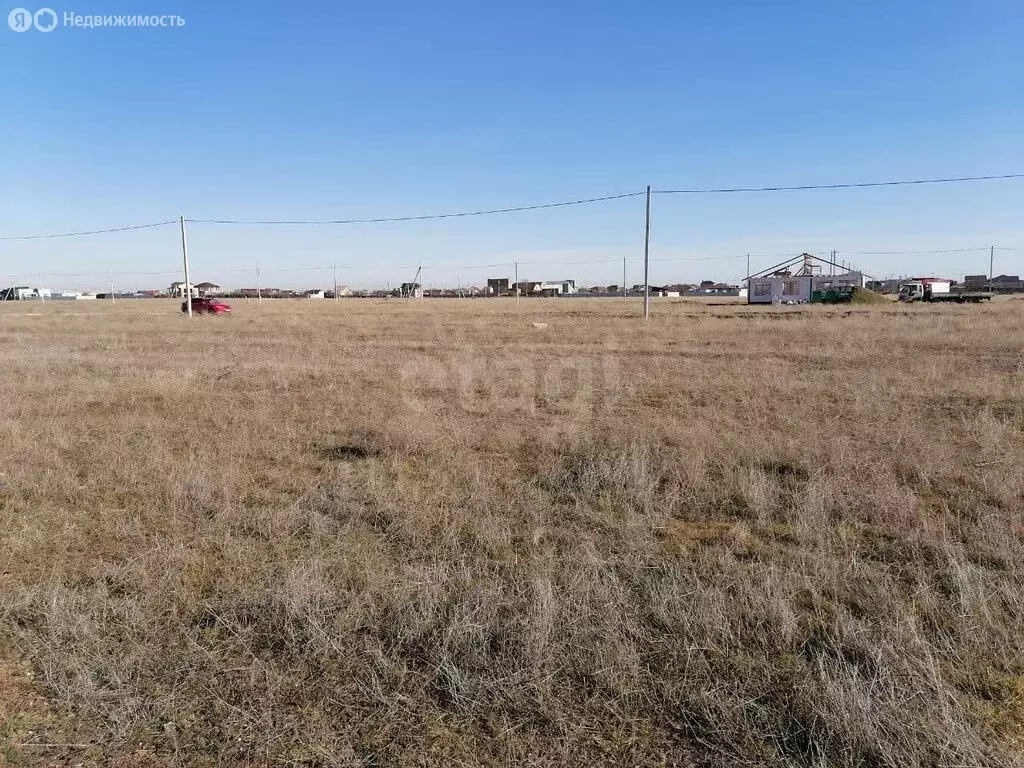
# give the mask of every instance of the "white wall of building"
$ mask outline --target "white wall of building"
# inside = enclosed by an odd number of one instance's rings
[[[864,287],[864,277],[862,273],[852,272],[834,275],[794,276],[767,277],[751,278],[748,300],[751,304],[765,303],[801,303],[811,301],[813,291],[835,288]]]
[[[754,278],[750,280],[750,292],[748,298],[748,303],[796,303],[809,302],[811,298],[813,278],[809,276],[772,277]]]

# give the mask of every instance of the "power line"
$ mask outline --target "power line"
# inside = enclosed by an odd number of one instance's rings
[[[190,223],[226,225],[345,225],[406,222],[482,216],[556,208],[605,202],[642,196],[645,192],[627,193],[541,204],[439,214],[358,219],[310,220],[248,220],[226,219],[185,219]],[[653,194],[712,194],[864,188],[910,185],[941,184],[1024,178],[1024,174],[1003,174],[998,175],[957,177],[811,185],[653,190]],[[95,235],[153,228],[175,224],[176,220],[88,231],[0,237],[0,241],[21,241]]]
[[[663,190],[654,190],[654,194],[696,194],[741,193],[812,190],[862,188],[913,185],[944,184],[967,182],[1024,178],[1024,174],[1004,174],[997,175],[939,178],[852,183],[787,186],[677,189]]]
[[[616,258],[612,259],[601,259],[577,261],[552,261],[530,262],[522,261],[518,262],[520,266],[563,266],[580,265],[603,264],[608,263],[621,264],[621,258]]]
[[[495,215],[598,203],[638,197],[647,194],[641,191],[541,204],[439,214],[356,219],[308,220],[185,219],[188,223],[223,225],[347,225],[422,221]],[[673,189],[653,190],[652,194],[717,194],[864,188],[915,185],[943,184],[1024,178],[1024,173],[1009,174],[849,183],[783,186]],[[147,229],[177,224],[178,219],[153,223],[118,227],[97,230],[0,237],[0,241],[24,241],[97,235]],[[1007,247],[999,250],[1014,250]]]
[[[538,210],[580,205],[624,199],[643,195],[642,191],[599,197],[543,204],[474,211],[397,217],[387,217],[364,219],[310,220],[241,220],[219,219],[185,219],[189,223],[228,225],[342,225],[388,223],[431,220],[464,217],[472,217]]]
[[[223,219],[185,219],[191,223],[227,225],[342,225],[407,222],[503,214],[605,202],[642,196],[645,192],[629,193],[543,204],[454,213],[360,219],[312,220],[245,220]],[[1005,174],[999,175],[939,178],[811,185],[653,190],[652,194],[712,194],[864,188],[893,186],[943,184],[1024,178],[1024,174]]]
[[[441,269],[445,268],[458,270],[459,271],[477,269],[495,269],[503,267],[515,267],[516,261],[509,261],[509,262],[485,264],[464,265],[456,263],[423,264],[423,268],[436,269]]]
[[[41,275],[48,278],[53,277],[106,277],[110,275],[121,277],[162,276],[179,274],[179,272],[170,270],[138,272],[109,271],[81,272],[65,272],[42,269],[33,272],[11,273],[2,275],[7,278],[22,277],[35,277]]]
[[[121,232],[154,228],[179,223],[175,220],[161,222],[89,231],[85,231],[61,233],[42,234],[26,236],[12,236],[0,237],[0,241],[23,241],[47,239],[71,237],[86,236]]]
[[[961,253],[988,251],[989,247],[962,248],[952,249],[928,250],[881,251],[847,251],[837,252],[838,255],[919,255],[938,254]]]
[[[271,272],[305,272],[322,271],[335,269],[351,269],[353,265],[341,265],[325,264],[327,265],[310,266],[268,267],[258,266],[231,268],[226,268],[212,267],[207,270],[226,273],[254,273],[258,271],[262,273]]]
[[[677,262],[694,262],[715,261],[739,259],[745,259],[747,255],[722,256],[698,257],[663,258],[664,259],[649,259],[652,263],[656,262],[660,263]],[[642,261],[641,257],[628,260],[631,261]]]

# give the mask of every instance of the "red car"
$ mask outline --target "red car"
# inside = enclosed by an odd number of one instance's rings
[[[206,314],[219,315],[231,312],[231,307],[227,304],[217,299],[211,298],[195,298],[191,301],[193,314]],[[181,309],[183,313],[188,313],[188,302],[186,301],[181,304]]]

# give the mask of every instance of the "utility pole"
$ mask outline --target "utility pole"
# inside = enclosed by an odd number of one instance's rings
[[[114,286],[112,276],[112,271],[108,272],[110,294],[111,302],[116,304],[116,296],[114,290]]]
[[[994,265],[994,245],[990,247],[990,263],[988,279],[988,285],[989,291],[991,294],[993,287],[993,283],[992,283],[994,275],[993,269]]]
[[[42,272],[37,273],[38,283],[38,289],[40,301],[45,301],[43,290]]]
[[[339,297],[338,294],[337,266],[335,263],[333,266],[334,298],[337,301]]]
[[[186,305],[188,317],[192,317],[192,303],[187,242],[185,219],[182,214],[180,217],[180,223],[184,272],[184,291],[186,298]]]
[[[644,319],[649,321],[649,301],[650,297],[649,290],[649,254],[650,232],[651,210],[651,188],[649,184],[646,189],[646,205],[645,228],[644,253]]]
[[[746,280],[745,280],[747,292],[748,304],[750,300],[750,277],[751,273],[750,266],[750,253],[748,252],[746,256]]]
[[[518,306],[520,297],[520,289],[518,271],[518,261],[514,261],[514,277],[516,289],[516,302]]]
[[[258,263],[256,269],[256,285],[258,304],[262,304],[261,281],[261,271]]]
[[[626,257],[623,257],[623,269],[622,292],[622,297],[624,302],[627,301],[627,289],[626,285],[627,277],[627,261]]]

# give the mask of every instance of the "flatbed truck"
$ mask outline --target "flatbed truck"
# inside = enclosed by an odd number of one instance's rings
[[[900,287],[898,297],[900,302],[909,303],[921,302],[936,303],[978,303],[991,300],[992,296],[991,292],[963,292],[953,291],[951,287],[951,281],[938,278],[919,278],[903,283]]]

